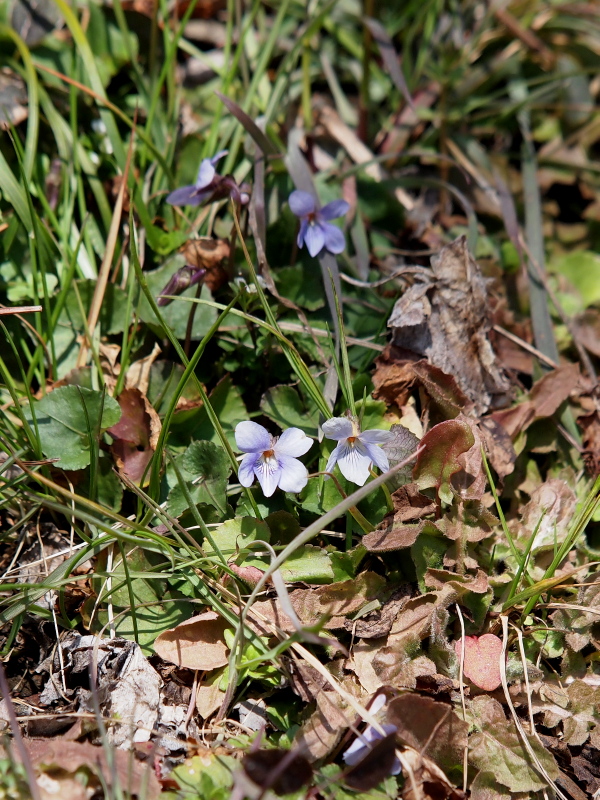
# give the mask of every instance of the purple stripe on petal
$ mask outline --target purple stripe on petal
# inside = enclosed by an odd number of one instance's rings
[[[320,253],[325,243],[325,235],[321,225],[315,224],[309,224],[305,234],[305,242],[310,255],[314,257]]]
[[[322,208],[319,213],[319,218],[324,221],[328,221],[345,215],[349,211],[350,207],[346,201],[339,199],[329,203]]]
[[[271,449],[271,436],[265,428],[257,423],[252,421],[243,421],[238,423],[235,429],[235,438],[237,447],[240,451],[248,453],[261,453],[267,450]]]
[[[277,460],[273,457],[266,459],[261,457],[255,471],[265,497],[269,497],[273,494],[279,483],[281,476],[281,468]]]
[[[288,202],[291,210],[294,215],[298,217],[303,217],[315,212],[316,205],[314,197],[307,192],[296,190],[289,195]]]
[[[369,476],[369,470],[371,462],[371,457],[367,452],[365,446],[358,440],[351,445],[347,445],[344,449],[344,453],[338,459],[338,465],[342,473],[346,479],[360,486],[363,486]]]
[[[297,493],[301,491],[306,486],[308,479],[308,473],[307,469],[298,459],[285,455],[278,455],[277,457],[281,470],[279,481],[279,486],[283,491]]]
[[[343,442],[337,445],[331,453],[325,468],[325,472],[331,473],[333,470],[339,458],[345,451],[346,444]]]
[[[341,253],[345,248],[345,237],[342,231],[334,225],[329,223],[324,223],[320,226],[324,234],[324,245],[329,252],[335,254]]]

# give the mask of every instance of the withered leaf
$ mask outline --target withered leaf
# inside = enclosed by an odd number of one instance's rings
[[[413,748],[407,747],[402,754],[402,762],[410,776],[405,782],[402,793],[402,800],[461,800],[466,796],[463,792],[452,785],[442,770],[429,758]]]
[[[224,667],[213,673],[202,681],[200,683],[197,690],[195,701],[197,712],[202,719],[207,719],[216,711],[220,708],[227,693],[220,689],[220,682],[224,673]]]
[[[224,631],[228,624],[224,619],[212,611],[207,611],[160,634],[155,640],[154,649],[160,657],[178,666],[196,670],[213,670],[228,664],[228,649],[224,640]]]
[[[354,791],[367,792],[374,788],[383,780],[390,775],[396,760],[395,750],[396,746],[396,735],[392,733],[372,743],[370,749],[362,760],[343,774],[343,782]]]
[[[434,405],[443,415],[443,419],[453,419],[462,413],[467,414],[474,405],[460,388],[454,376],[446,373],[441,369],[425,360],[421,360],[412,365],[414,374],[431,399]]]
[[[394,307],[388,323],[393,331],[393,344],[425,359],[445,373],[454,377],[459,388],[472,402],[476,414],[481,415],[490,408],[505,405],[509,398],[510,384],[498,363],[489,339],[492,323],[489,312],[486,283],[477,264],[468,249],[465,236],[461,236],[431,259],[432,278],[427,283],[416,283],[406,291]]]
[[[507,719],[501,704],[488,695],[483,695],[474,699],[470,705],[478,730],[469,737],[469,763],[480,770],[495,774],[498,783],[514,792],[533,792],[546,787],[546,779],[539,774],[532,764],[530,755],[525,748],[512,719]],[[552,755],[533,737],[528,737],[529,743],[550,778],[554,780],[559,776],[560,771]]]
[[[363,537],[362,544],[369,552],[388,552],[411,547],[422,532],[440,534],[439,530],[432,522],[422,521],[416,524],[403,524],[396,514],[386,517],[375,530]]]
[[[349,727],[354,716],[354,712],[348,708],[345,702],[336,691],[323,691],[317,695],[317,709],[303,725],[295,739],[295,743],[307,756],[310,762],[323,758],[332,751],[340,739],[345,729]]]
[[[519,433],[527,429],[534,421],[551,416],[555,413],[576,387],[580,378],[579,366],[575,364],[565,364],[546,374],[535,383],[525,400],[510,408],[492,413],[490,417],[503,426],[511,437],[515,438]]]
[[[81,769],[87,769],[100,775],[111,785],[113,780],[118,781],[119,789],[135,796],[141,795],[140,787],[144,787],[143,797],[152,800],[160,795],[161,787],[151,765],[142,763],[131,758],[131,754],[123,750],[113,749],[112,754],[113,763],[109,767],[104,748],[85,743],[68,741],[60,737],[60,739],[26,740],[25,744],[34,767],[38,770],[45,768],[63,770],[70,775]],[[66,796],[61,792],[61,797]]]
[[[146,396],[135,388],[124,389],[118,397],[118,402],[121,409],[121,418],[117,424],[107,430],[114,440],[111,449],[119,470],[135,483],[139,483],[147,470],[148,465],[155,451],[161,428],[160,418]]]
[[[418,519],[435,512],[436,508],[435,502],[420,492],[417,485],[413,483],[409,483],[394,491],[392,495],[392,499],[394,506],[394,515],[399,522],[407,522]]]
[[[229,258],[230,248],[228,241],[221,239],[214,239],[210,237],[200,237],[190,240],[182,247],[181,252],[188,263],[195,267],[207,270],[203,281],[213,293],[230,279],[222,265],[223,261]]]
[[[413,692],[400,695],[389,702],[387,709],[387,720],[397,727],[397,737],[405,744],[414,748],[431,759],[442,769],[448,772],[461,762],[467,741],[468,724],[459,718],[451,706],[434,699],[421,696]]]

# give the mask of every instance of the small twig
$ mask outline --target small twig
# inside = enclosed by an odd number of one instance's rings
[[[24,306],[2,307],[0,309],[0,316],[6,315],[10,315],[24,313],[37,313],[42,312],[43,309],[41,305],[36,305],[32,306]]]
[[[492,329],[497,333],[505,337],[533,355],[547,365],[555,369],[559,366],[555,361],[547,356],[535,347],[519,337],[498,325],[494,325]]]

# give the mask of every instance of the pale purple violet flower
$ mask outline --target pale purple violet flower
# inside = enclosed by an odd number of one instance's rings
[[[359,734],[352,744],[346,750],[343,755],[343,759],[348,766],[354,766],[362,761],[367,755],[370,750],[373,743],[385,737],[372,727],[369,724],[362,734]],[[387,697],[383,694],[378,694],[368,709],[373,715],[380,711],[387,703]],[[402,769],[399,759],[396,757],[389,775],[399,775]],[[380,724],[386,736],[397,732],[397,727],[391,724]]]
[[[249,200],[249,194],[245,185],[239,187],[231,175],[221,176],[216,173],[215,165],[229,152],[225,150],[219,152],[211,158],[202,159],[195,184],[176,189],[167,196],[166,202],[175,206],[196,206],[208,200],[215,201],[229,196],[240,205],[246,205]]]
[[[373,743],[385,737],[372,727],[368,726],[363,733],[358,735],[354,741],[343,754],[343,759],[348,766],[354,766],[362,761],[368,754]],[[402,769],[400,762],[396,756],[389,775],[399,775]],[[381,727],[385,732],[386,736],[396,732],[398,727],[390,724],[382,724]]]
[[[298,460],[298,456],[304,455],[312,445],[312,441],[303,431],[294,427],[286,429],[280,437],[274,437],[262,426],[252,421],[244,421],[237,424],[235,432],[236,447],[245,454],[241,461],[238,473],[240,484],[245,487],[250,487],[257,478],[266,497],[270,497],[278,486],[282,491],[298,493],[304,488],[308,479],[308,472],[305,466]]]
[[[378,446],[389,440],[392,436],[391,432],[377,429],[361,432],[357,420],[344,417],[330,419],[322,424],[322,430],[326,437],[339,442],[330,456],[326,468],[326,472],[331,472],[337,463],[344,477],[348,480],[360,486],[364,485],[370,473],[370,469],[373,462],[383,473],[389,469],[389,463],[386,453]]]
[[[345,238],[343,232],[328,221],[346,214],[351,206],[345,201],[340,199],[330,202],[319,210],[315,199],[310,193],[298,190],[291,193],[288,200],[291,211],[301,220],[300,230],[297,239],[298,247],[302,247],[305,243],[311,256],[317,256],[323,248],[334,254],[341,253],[345,247]]]

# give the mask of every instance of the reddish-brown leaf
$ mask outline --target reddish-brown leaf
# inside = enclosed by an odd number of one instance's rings
[[[465,676],[471,680],[473,684],[486,691],[493,691],[501,685],[500,660],[503,645],[501,640],[493,634],[485,634],[479,637],[475,636],[465,636],[465,655],[463,671]],[[454,643],[455,652],[460,660],[462,649],[462,638]]]

